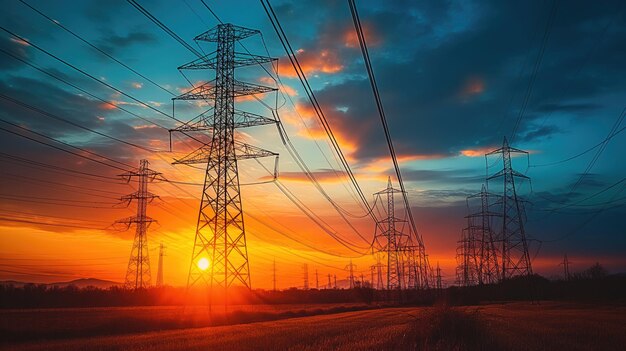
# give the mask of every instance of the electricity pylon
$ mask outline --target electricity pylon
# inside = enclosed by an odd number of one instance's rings
[[[485,155],[486,158],[491,155],[501,154],[503,164],[503,169],[487,178],[487,181],[501,177],[503,178],[503,192],[501,200],[502,208],[502,227],[499,240],[501,241],[501,272],[500,277],[502,281],[515,276],[527,276],[532,275],[532,270],[531,263],[524,225],[524,210],[522,201],[518,198],[515,185],[515,178],[529,179],[530,178],[516,171],[512,167],[511,154],[523,154],[528,155],[528,152],[511,147],[505,137],[501,148],[490,152]]]
[[[347,269],[349,273],[349,285],[350,289],[353,289],[355,287],[354,270],[356,267],[356,265],[352,263],[352,261],[351,259],[349,265],[348,265],[344,268]]]
[[[373,249],[384,255],[386,259],[386,290],[402,289],[402,276],[403,272],[401,272],[402,256],[400,248],[408,241],[408,236],[397,229],[396,223],[407,221],[395,217],[394,193],[401,193],[401,190],[393,188],[390,177],[389,176],[387,188],[374,194],[378,199],[382,203],[386,202],[386,207],[387,217],[377,221]]]
[[[439,262],[437,262],[436,271],[436,288],[437,290],[441,290],[442,288],[442,279],[441,270],[439,264]]]
[[[563,265],[564,271],[564,280],[569,281],[570,279],[570,274],[569,270],[570,262],[568,259],[567,254],[565,254],[564,257],[563,262],[562,262],[558,265]]]
[[[265,157],[276,157],[274,173],[276,178],[277,154],[245,143],[235,138],[235,129],[278,123],[274,119],[235,109],[236,98],[261,94],[278,90],[274,88],[239,81],[235,77],[235,68],[273,62],[274,58],[235,52],[236,43],[261,32],[229,24],[220,24],[215,27],[195,37],[195,41],[217,43],[217,50],[180,67],[179,70],[195,70],[210,69],[215,70],[215,78],[173,99],[178,100],[200,100],[213,105],[213,114],[203,113],[189,122],[173,130],[187,134],[196,133],[207,135],[210,141],[183,158],[175,160],[174,164],[206,164],[205,177],[187,283],[188,288],[201,281],[211,287],[218,286],[224,288],[224,297],[228,297],[228,288],[235,283],[251,288],[251,282],[237,161]],[[209,262],[210,270],[205,263],[198,266],[198,261]]]
[[[372,288],[380,290],[380,289],[384,289],[383,276],[383,270],[384,266],[382,263],[378,262],[374,265],[370,266],[372,278]]]
[[[309,290],[309,283],[308,268],[308,264],[304,263],[306,264],[303,264],[303,289],[305,290]]]
[[[478,273],[477,267],[474,261],[475,255],[473,254],[475,251],[473,247],[474,242],[471,237],[471,232],[469,227],[462,229],[462,233],[461,240],[458,241],[456,260],[457,260],[457,268],[456,272],[457,276],[457,283],[461,286],[469,286],[476,285],[478,281]]]
[[[158,197],[148,191],[148,183],[154,181],[161,173],[148,169],[149,163],[146,159],[140,161],[140,167],[136,170],[125,172],[119,176],[129,182],[136,177],[138,181],[138,190],[131,194],[123,196],[120,200],[129,204],[134,200],[137,200],[137,210],[136,215],[114,222],[117,224],[125,224],[127,229],[134,224],[136,228],[134,240],[127,269],[124,286],[125,288],[134,289],[146,288],[150,286],[151,282],[151,276],[149,254],[148,249],[147,230],[150,224],[156,221],[146,215],[147,209],[147,204]]]
[[[161,241],[159,248],[159,254],[158,269],[157,274],[156,285],[157,287],[161,287],[164,285],[163,280],[163,259],[165,255],[165,247]]]
[[[493,217],[501,217],[500,213],[491,211],[490,207],[501,199],[500,196],[487,192],[485,185],[483,185],[480,193],[468,196],[467,201],[468,210],[470,206],[471,199],[480,199],[480,210],[465,217],[468,219],[469,237],[470,242],[468,246],[470,251],[471,259],[477,273],[478,284],[490,284],[498,282],[499,276],[498,260],[494,233],[491,227],[491,222]],[[496,198],[498,201],[490,201],[491,198]]]

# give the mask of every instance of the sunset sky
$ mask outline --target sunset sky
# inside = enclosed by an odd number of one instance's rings
[[[560,274],[559,262],[567,252],[573,273],[599,261],[612,272],[626,272],[626,162],[626,133],[618,133],[605,144],[577,157],[626,125],[619,119],[626,102],[626,4],[622,1],[560,1],[551,18],[552,1],[357,1],[372,61],[416,221],[432,265],[440,262],[446,282],[454,282],[456,242],[466,222],[466,196],[479,192],[487,171],[484,153],[499,147],[505,135],[515,147],[529,151],[529,157],[514,157],[513,168],[533,179],[518,184],[519,194],[530,202],[527,206],[527,228],[535,272],[548,276]],[[11,123],[137,168],[142,158],[169,180],[201,184],[204,170],[170,163],[198,146],[193,140],[173,134],[174,152],[169,152],[168,128],[175,128],[176,122],[85,76],[30,46],[29,42],[160,111],[171,115],[173,96],[80,41],[18,0],[5,1],[0,26],[28,40],[22,41],[0,29],[0,179],[0,280],[51,282],[90,277],[123,282],[135,230],[109,226],[116,220],[133,215],[136,208],[119,204],[120,197],[136,190],[116,177],[129,167],[112,168],[9,133],[7,129],[79,154],[86,154],[15,127]],[[373,205],[374,193],[386,187],[388,175],[396,179],[346,1],[274,1],[273,6],[362,189]],[[262,101],[278,110],[289,136],[328,194],[357,218],[346,218],[367,240],[360,238],[298,169],[273,125],[240,130],[239,139],[280,154],[280,180],[344,239],[366,249],[374,234],[374,224],[359,203],[259,1],[206,1],[222,21],[260,30],[262,34],[242,41],[251,53],[279,57],[278,72],[284,85],[279,94],[267,94]],[[326,285],[330,273],[345,281],[351,256],[361,256],[336,242],[291,204],[274,184],[244,185],[271,179],[272,159],[239,162],[253,288],[271,288],[272,261],[276,260],[278,287],[302,286],[303,264],[308,264],[310,286],[315,286],[315,270],[319,271],[319,285]],[[191,89],[177,68],[196,57],[125,1],[46,1],[26,0],[28,4],[176,95]],[[156,278],[159,242],[166,246],[164,281],[172,285],[185,285],[195,230],[201,186],[155,182],[148,189],[161,197],[148,206],[148,215],[159,221],[148,229],[153,282]],[[198,49],[191,39],[219,23],[199,0],[139,2],[170,29]],[[254,66],[237,72],[238,79],[258,84],[276,85],[263,69]],[[71,122],[158,152],[150,152],[110,139],[16,104],[16,100]],[[176,119],[189,120],[208,109],[201,104],[176,103]],[[253,99],[241,99],[237,108],[271,117],[270,109]],[[359,273],[369,279],[371,255],[352,258]],[[194,85],[214,78],[211,70],[185,73]],[[541,47],[543,54],[532,87],[528,89]],[[490,157],[488,174],[496,173],[502,165]],[[525,100],[527,104],[516,134],[511,135]],[[503,185],[496,180],[488,182],[490,191],[500,192]],[[216,50],[213,43],[198,43],[206,53]],[[108,101],[136,115],[130,114],[96,98]],[[84,89],[80,91],[50,75]]]

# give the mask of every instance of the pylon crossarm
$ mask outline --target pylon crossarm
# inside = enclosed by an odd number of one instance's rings
[[[214,99],[214,90],[215,80],[211,80],[188,91],[176,97],[172,98],[172,100],[210,100]]]
[[[235,109],[234,113],[235,117],[235,128],[241,128],[248,127],[265,125],[274,124],[277,122],[275,119],[248,112]]]
[[[235,141],[235,149],[237,153],[237,159],[252,159],[256,158],[267,157],[278,156],[278,154],[255,146],[245,143]]]
[[[220,26],[228,27],[229,31],[231,34],[234,41],[240,40],[257,34],[261,34],[259,30],[251,29],[235,25],[229,23],[227,24],[223,24],[215,27],[198,35],[194,38],[194,42],[195,41],[217,42],[221,39],[220,34]]]
[[[495,178],[500,177],[505,175],[505,170],[501,170],[487,178],[487,180],[490,180]]]
[[[218,58],[215,51],[179,67],[177,68],[180,70],[185,69],[189,70],[204,69],[216,69],[218,64],[217,65]],[[235,68],[240,67],[272,62],[278,60],[275,58],[264,56],[236,52],[233,63]]]
[[[119,199],[123,202],[129,202],[133,200],[134,199],[145,199],[149,201],[151,201],[156,198],[160,197],[156,195],[146,191],[146,192],[137,191],[137,192],[123,196]]]
[[[180,159],[174,159],[174,163],[173,161],[172,164],[199,164],[208,163],[210,156],[211,148],[209,144],[205,144],[196,150]]]
[[[526,179],[530,179],[529,177],[517,171],[513,170],[511,170],[511,174],[514,176]]]

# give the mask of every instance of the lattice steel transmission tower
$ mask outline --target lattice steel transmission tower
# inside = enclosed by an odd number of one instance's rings
[[[353,289],[355,286],[355,282],[354,271],[356,267],[356,265],[354,265],[351,259],[349,265],[348,265],[344,268],[347,269],[349,273],[349,285],[350,289]]]
[[[148,191],[148,183],[153,181],[162,174],[148,168],[149,164],[148,160],[140,160],[140,166],[137,170],[126,172],[119,176],[129,182],[134,178],[137,178],[138,184],[138,190],[131,194],[123,196],[120,200],[129,204],[134,200],[137,200],[137,210],[136,215],[114,222],[117,224],[125,224],[127,229],[132,225],[136,225],[136,231],[125,278],[124,287],[132,289],[148,288],[151,283],[151,276],[147,234],[147,230],[150,224],[156,221],[146,215],[147,211],[147,204],[158,197]]]
[[[437,262],[436,271],[436,288],[437,290],[441,290],[442,288],[442,279],[441,270],[439,264],[439,262]]]
[[[374,194],[381,203],[386,203],[386,209],[387,217],[377,221],[373,249],[384,255],[386,262],[386,290],[403,288],[403,279],[402,264],[403,254],[401,249],[409,240],[409,236],[401,232],[395,224],[407,221],[395,217],[395,211],[394,194],[401,193],[401,190],[393,188],[390,177],[389,176],[387,188]]]
[[[467,216],[468,222],[469,238],[470,242],[468,246],[470,250],[471,260],[477,272],[477,278],[478,284],[491,284],[499,281],[499,268],[495,234],[493,232],[491,223],[493,218],[499,217],[503,214],[492,211],[491,208],[501,202],[501,197],[497,195],[487,192],[485,185],[483,185],[480,193],[468,196],[467,201],[468,210],[470,207],[470,201],[476,199],[480,199],[480,209],[476,212],[471,213]],[[493,198],[497,200],[489,200]]]
[[[564,257],[563,262],[562,262],[558,265],[563,265],[564,273],[564,280],[569,281],[570,279],[570,272],[569,270],[570,262],[568,259],[567,254],[564,254]]]
[[[503,178],[503,190],[501,202],[502,208],[502,226],[499,239],[501,242],[501,264],[500,268],[501,272],[500,277],[502,281],[515,276],[527,276],[532,275],[532,270],[527,239],[524,226],[525,216],[523,203],[518,197],[516,190],[515,183],[515,178],[530,179],[530,178],[516,171],[512,167],[511,154],[524,154],[528,156],[528,152],[511,147],[505,137],[501,148],[490,152],[485,155],[486,158],[491,155],[501,155],[503,164],[503,169],[487,178],[487,181],[501,177]]]
[[[228,288],[234,284],[240,284],[251,289],[251,282],[238,169],[238,161],[248,159],[267,157],[276,157],[274,178],[277,170],[277,154],[245,143],[236,139],[235,130],[239,128],[273,124],[278,123],[274,119],[239,110],[235,106],[236,98],[261,94],[278,90],[274,88],[239,81],[235,77],[235,69],[240,67],[265,64],[277,60],[269,57],[240,53],[235,51],[236,44],[241,40],[260,33],[258,30],[249,29],[229,24],[221,24],[197,36],[193,40],[216,43],[217,47],[215,51],[180,67],[179,70],[199,70],[208,69],[215,70],[215,78],[173,99],[173,102],[177,100],[200,100],[212,105],[213,113],[204,112],[189,122],[173,130],[187,134],[196,133],[207,135],[210,141],[183,158],[175,160],[174,164],[206,164],[205,178],[188,278],[187,287],[192,286],[201,281],[211,287],[218,286],[224,288],[226,298]],[[203,269],[197,263],[203,259],[210,263],[210,269]]]
[[[309,281],[308,268],[308,264],[304,263],[306,264],[303,264],[303,289],[305,290],[309,290]]]
[[[475,241],[471,236],[472,233],[468,227],[462,229],[461,240],[458,241],[456,260],[457,260],[457,267],[456,271],[457,279],[457,284],[461,286],[470,286],[478,284],[478,278],[479,272],[476,264],[475,245]]]
[[[157,273],[156,286],[161,288],[164,284],[163,277],[163,261],[165,254],[165,247],[161,241],[159,248],[159,254],[158,269]]]

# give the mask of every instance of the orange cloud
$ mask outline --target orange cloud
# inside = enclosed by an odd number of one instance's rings
[[[345,172],[339,171],[327,170],[322,171],[318,171],[312,172],[313,176],[318,182],[327,183],[339,183],[344,181],[347,176]],[[280,172],[279,177],[280,181],[286,181],[297,182],[310,183],[310,181],[306,174],[302,172]],[[268,175],[261,178],[263,180],[271,180],[273,177]]]
[[[105,110],[112,110],[118,108],[112,103],[101,103],[99,106],[100,109]]]
[[[361,168],[361,170],[370,173],[382,173],[392,168],[393,164],[392,160],[390,156],[378,158],[369,162]],[[397,156],[398,161],[400,164],[418,160],[428,160],[445,158],[447,155],[439,154],[426,155],[420,154],[416,154],[412,155],[403,155]],[[386,179],[386,175],[384,178]]]
[[[379,45],[382,41],[371,25],[367,24],[362,24],[362,28],[365,39],[368,46],[375,46]],[[344,33],[343,37],[345,46],[351,48],[359,48],[360,46],[358,38],[354,28],[350,25]]]
[[[479,77],[470,77],[465,83],[459,94],[463,97],[468,97],[480,94],[484,92],[485,88],[485,83],[483,79]]]
[[[323,49],[318,53],[307,51],[300,49],[297,52],[297,57],[304,74],[319,73],[323,73],[330,74],[339,72],[344,68],[339,57],[336,52],[327,49]],[[288,59],[279,60],[279,73],[287,77],[297,77],[296,73]]]
[[[498,148],[499,147],[494,147],[488,146],[490,147],[485,147],[474,149],[469,149],[463,150],[459,153],[463,156],[470,157],[483,157],[485,154],[490,152]]]
[[[29,42],[21,39],[11,38],[10,39],[10,40],[20,45],[25,46],[30,46]]]

